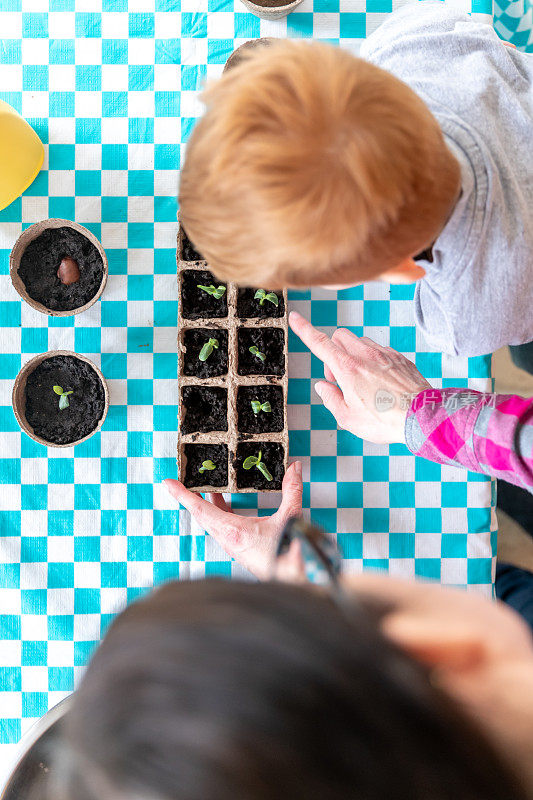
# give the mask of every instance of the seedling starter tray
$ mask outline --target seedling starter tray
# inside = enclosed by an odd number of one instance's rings
[[[178,469],[179,478],[192,491],[222,493],[267,491],[280,491],[281,478],[288,466],[287,393],[288,383],[288,331],[286,291],[276,293],[283,298],[283,316],[241,318],[237,316],[237,302],[240,288],[234,283],[228,281],[225,296],[227,304],[227,316],[204,316],[193,318],[185,316],[183,312],[190,313],[191,309],[183,309],[182,294],[184,279],[190,285],[190,271],[204,272],[210,268],[205,260],[184,261],[184,244],[188,241],[180,225],[177,244],[178,286]],[[237,410],[237,397],[240,387],[264,387],[278,386],[282,389],[283,411],[283,429],[276,432],[247,433],[239,429],[239,416]],[[238,353],[239,330],[247,329],[259,333],[258,329],[276,329],[283,338],[282,348],[284,363],[282,374],[240,375]],[[227,430],[183,433],[182,429],[187,410],[183,395],[185,387],[219,387],[227,392]],[[227,333],[227,374],[208,377],[186,374],[186,339],[190,340],[194,331],[200,329],[221,332],[220,343],[224,337],[222,331]],[[197,485],[192,485],[187,470],[187,451],[190,445],[217,446],[219,461],[224,444],[227,449],[223,457],[227,459],[227,481],[221,486],[209,482],[209,477],[216,471],[199,474]],[[282,448],[282,470],[275,469],[276,465],[264,459],[265,465],[274,477],[272,489],[256,467],[246,474],[247,482],[253,477],[253,486],[239,486],[238,475],[241,459],[240,453],[259,452],[263,443],[271,453],[279,451],[277,445]],[[216,287],[223,282],[215,278],[213,282]],[[276,307],[272,305],[272,312],[278,313]],[[191,371],[189,357],[187,373]],[[197,362],[200,367],[209,362]],[[210,334],[205,333],[206,342]]]

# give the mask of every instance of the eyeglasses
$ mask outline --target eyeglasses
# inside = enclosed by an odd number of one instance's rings
[[[307,580],[315,585],[325,585],[336,584],[341,573],[342,565],[341,556],[336,546],[320,528],[305,520],[300,518],[293,517],[288,520],[282,532],[275,557],[284,556],[289,550],[293,541],[298,540],[300,544],[303,563]]]
[[[288,520],[281,534],[276,553],[276,559],[286,554],[295,540],[299,542],[305,577],[312,584],[326,588],[329,592],[333,600],[349,621],[353,618],[355,611],[360,616],[362,605],[353,593],[348,594],[344,589],[340,579],[342,571],[342,556],[336,545],[321,528],[301,518],[292,517]]]

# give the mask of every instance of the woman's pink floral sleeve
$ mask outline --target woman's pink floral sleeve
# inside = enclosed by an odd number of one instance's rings
[[[533,400],[511,395],[489,394],[457,388],[443,389],[427,389],[416,396],[411,403],[406,420],[406,444],[414,454],[439,463],[453,464],[505,480],[533,491]]]

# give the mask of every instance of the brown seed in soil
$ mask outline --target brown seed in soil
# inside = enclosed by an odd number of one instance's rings
[[[78,281],[80,277],[80,272],[78,264],[75,260],[69,257],[66,257],[62,259],[57,272],[57,276],[64,285],[70,285]]]

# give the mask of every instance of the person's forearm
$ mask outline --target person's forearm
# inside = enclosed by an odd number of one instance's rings
[[[487,394],[466,389],[451,388],[447,389],[428,389],[421,392],[414,398],[407,415],[405,431],[407,445],[413,453],[439,463],[453,464],[505,480],[533,491],[533,398],[526,399],[510,395]]]

